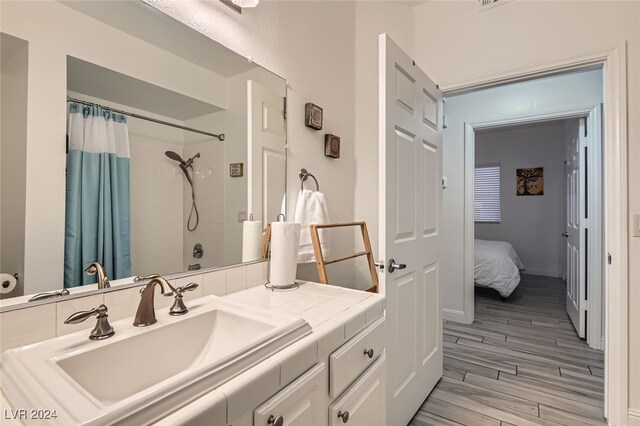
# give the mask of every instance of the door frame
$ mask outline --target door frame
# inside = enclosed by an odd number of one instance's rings
[[[595,106],[591,108],[573,109],[559,109],[545,114],[531,115],[479,122],[465,123],[464,139],[465,159],[465,183],[464,187],[465,203],[464,220],[465,224],[464,243],[464,297],[471,299],[466,301],[472,307],[468,312],[465,307],[465,315],[469,314],[473,322],[474,314],[474,246],[473,242],[475,238],[474,201],[475,134],[477,130],[506,126],[575,118],[586,118],[590,135],[601,133],[600,118],[600,106]],[[585,256],[589,276],[602,276],[602,268],[605,260],[602,254],[604,250],[601,236],[603,219],[601,206],[603,191],[595,191],[594,187],[602,183],[601,171],[597,160],[602,158],[601,152],[597,154],[592,147],[596,148],[601,145],[601,137],[593,139],[589,138],[589,154],[585,161],[588,165],[588,181],[597,184],[590,186],[588,192],[589,206],[588,210],[590,244]],[[602,316],[602,296],[588,299],[588,324],[587,337],[592,348],[603,349]],[[588,295],[602,294],[603,281],[592,280],[588,285]]]
[[[610,425],[626,425],[630,416],[628,404],[628,260],[628,179],[627,162],[628,154],[627,99],[627,43],[625,42],[614,48],[575,58],[571,58],[552,63],[542,64],[528,68],[441,87],[445,96],[520,81],[598,66],[603,68],[603,87],[604,103],[602,109],[604,131],[602,141],[604,160],[603,164],[604,198],[603,213],[604,251],[613,258],[604,270],[605,308],[605,399],[604,413]],[[474,242],[466,233],[471,230],[465,228],[465,265],[472,261],[473,251],[467,247]],[[473,293],[465,291],[464,310],[472,313],[474,308]],[[470,183],[465,178],[465,187]],[[473,227],[470,234],[473,238]]]

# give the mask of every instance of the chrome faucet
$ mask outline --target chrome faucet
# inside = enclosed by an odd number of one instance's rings
[[[142,327],[151,325],[157,322],[155,315],[154,296],[154,289],[156,285],[160,285],[161,293],[166,296],[170,296],[176,293],[176,289],[171,284],[162,277],[154,275],[153,277],[141,292],[141,299],[134,320],[133,325],[137,327]]]
[[[104,267],[100,262],[94,262],[86,268],[84,272],[90,275],[95,275],[97,272],[98,278],[98,289],[110,288],[110,283]]]

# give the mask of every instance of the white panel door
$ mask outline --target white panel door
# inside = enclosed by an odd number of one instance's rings
[[[248,213],[253,215],[255,220],[261,220],[264,226],[275,219],[280,212],[285,188],[285,129],[284,98],[250,79],[247,83],[248,95],[248,162],[247,166],[248,192]]]
[[[381,276],[381,287],[387,299],[386,312],[386,349],[388,358],[387,425],[406,425],[440,378],[443,371],[442,344],[442,309],[439,277],[442,156],[442,93],[426,75],[385,33],[379,39],[380,101],[380,186],[383,190],[380,199],[380,241],[381,257],[385,262],[384,272]],[[406,265],[403,269],[388,268],[392,258],[399,266]]]
[[[585,119],[575,120],[575,127],[569,130],[574,134],[568,141],[566,159],[565,163],[567,192],[566,225],[566,231],[562,234],[566,239],[567,285],[566,310],[579,336],[584,339],[586,332],[586,318],[585,269],[585,229],[586,217],[585,198],[581,195],[585,193],[585,149],[587,145],[587,140],[585,134]]]

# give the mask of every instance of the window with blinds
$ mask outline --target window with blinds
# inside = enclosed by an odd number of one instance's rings
[[[500,222],[501,218],[500,207],[500,165],[495,166],[483,166],[475,168],[474,199],[474,218],[475,222],[490,222],[495,223]]]

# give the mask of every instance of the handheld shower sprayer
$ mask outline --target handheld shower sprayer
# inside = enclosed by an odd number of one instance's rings
[[[195,192],[193,180],[189,172],[189,167],[193,172],[193,167],[192,165],[195,159],[200,157],[200,153],[197,153],[192,157],[185,161],[179,154],[173,151],[166,151],[165,154],[168,158],[179,163],[178,165],[184,174],[191,188],[192,198],[192,204],[191,209],[187,223],[187,228],[189,231],[193,231],[197,228],[199,221],[199,215],[195,200]],[[194,214],[195,214],[195,224],[191,227],[191,221]]]

